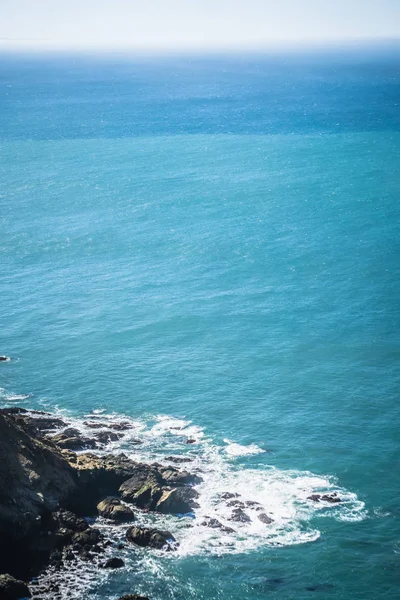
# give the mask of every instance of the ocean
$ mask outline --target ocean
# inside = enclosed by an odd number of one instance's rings
[[[128,435],[109,447],[144,460],[161,460],[172,453],[190,455],[203,477],[198,510],[190,517],[153,517],[175,533],[181,547],[173,554],[127,548],[121,551],[127,566],[120,571],[95,573],[86,565],[73,580],[72,598],[115,600],[124,593],[142,593],[154,600],[311,600],[396,600],[399,596],[400,526],[399,492],[400,222],[400,53],[373,49],[363,51],[211,56],[88,56],[3,54],[0,61],[0,289],[0,353],[13,357],[9,363],[0,363],[0,405],[57,411],[82,428],[84,418],[131,419],[139,446]],[[265,525],[253,514],[230,535],[201,525],[204,515],[230,518],[218,494],[229,491],[261,505],[274,521]],[[333,504],[309,501],[310,494],[336,492],[343,502]],[[111,535],[124,536],[117,526]]]

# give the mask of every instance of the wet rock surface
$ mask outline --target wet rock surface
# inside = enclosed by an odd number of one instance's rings
[[[326,494],[313,494],[311,495],[306,498],[315,502],[320,502],[320,501],[324,502],[333,503],[340,503],[341,501],[340,497],[338,496],[336,492],[332,492],[334,493]]]
[[[114,497],[107,497],[97,505],[98,514],[103,517],[112,521],[120,522],[125,521],[130,521],[134,520],[135,516],[133,510],[129,507],[122,503],[118,498]]]
[[[109,546],[123,548],[124,544],[113,544],[95,525],[94,519],[99,515],[110,522],[118,523],[135,519],[134,511],[123,500],[145,510],[168,514],[179,514],[192,511],[196,504],[197,493],[193,486],[201,481],[200,477],[172,466],[139,463],[122,454],[96,454],[87,449],[77,454],[74,449],[81,451],[83,446],[92,446],[97,449],[108,442],[120,439],[132,425],[124,422],[97,426],[97,422],[86,421],[86,426],[93,431],[93,437],[88,438],[75,427],[48,413],[15,408],[0,410],[0,553],[8,558],[1,567],[23,580],[40,573],[62,573],[82,560],[95,568],[121,568],[125,562],[119,557],[104,558]],[[141,547],[169,550],[176,548],[177,543],[170,532],[159,529],[133,526],[126,533],[127,541]],[[61,593],[59,585],[49,574],[31,582],[34,597],[58,598]]]
[[[106,569],[116,569],[121,568],[123,567],[125,563],[124,562],[121,558],[117,557],[113,557],[109,559],[101,566]]]
[[[231,516],[229,520],[239,522],[245,523],[251,521],[250,517],[241,509],[243,508],[237,508],[232,511],[232,512]]]
[[[149,547],[157,549],[173,549],[174,545],[176,541],[173,535],[168,531],[149,528],[145,528],[137,526],[133,526],[128,529],[126,533],[126,539],[130,542],[142,547]]]

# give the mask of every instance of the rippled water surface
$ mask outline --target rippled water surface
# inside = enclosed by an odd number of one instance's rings
[[[398,597],[400,547],[398,454],[399,448],[399,160],[400,156],[399,71],[397,55],[156,59],[59,57],[53,58],[1,57],[0,267],[1,277],[0,352],[14,359],[0,365],[0,403],[60,411],[76,426],[83,427],[84,418],[131,419],[135,429],[109,448],[148,461],[163,461],[171,454],[188,454],[203,477],[198,510],[191,517],[154,517],[154,522],[170,529],[181,543],[177,552],[166,555],[129,548],[121,550],[127,568],[110,574],[80,573],[75,597],[114,600],[124,593],[143,592],[154,600],[264,599],[391,600]],[[274,521],[266,526],[249,507],[250,523],[239,524],[232,535],[203,526],[204,516],[214,516],[228,525],[230,512],[218,495],[227,491],[240,494],[245,502],[259,502]],[[337,505],[316,504],[306,498],[317,492],[336,492],[343,500]],[[123,539],[124,529],[116,527],[110,534]]]

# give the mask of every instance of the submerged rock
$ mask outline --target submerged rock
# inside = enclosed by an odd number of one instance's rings
[[[103,444],[107,444],[114,441],[117,441],[123,437],[123,434],[114,432],[112,431],[103,431],[95,434],[95,436],[98,441],[99,442]]]
[[[274,520],[271,518],[265,513],[261,513],[257,515],[259,520],[265,524],[271,524]]]
[[[133,526],[126,531],[126,539],[130,542],[142,547],[149,547],[157,549],[173,549],[173,545],[176,541],[173,535],[168,531],[138,527],[139,526]]]
[[[16,579],[8,574],[2,574],[0,577],[0,600],[18,600],[24,598],[31,598],[31,593],[28,587],[25,583],[21,581]]]
[[[118,498],[112,497],[107,497],[97,505],[97,509],[99,513],[99,515],[110,520],[115,521],[131,521],[135,519],[135,516],[131,508],[123,504]]]
[[[245,523],[246,522],[250,522],[251,520],[249,516],[240,508],[238,508],[233,510],[232,514],[229,520]]]
[[[219,495],[219,497],[222,499],[226,500],[234,498],[239,498],[241,494],[229,492],[224,492]]]
[[[173,456],[167,456],[165,460],[179,464],[193,462],[194,459],[189,457]]]
[[[313,494],[310,496],[306,498],[308,499],[317,502],[324,501],[330,503],[338,503],[342,501],[338,496],[336,492],[334,492],[330,494]]]
[[[219,521],[215,518],[207,518],[207,520],[201,523],[204,527],[205,526],[216,529],[220,529],[222,531],[226,533],[235,533],[235,530],[232,528],[224,525]]]
[[[102,565],[104,569],[105,568],[110,569],[115,569],[123,567],[125,563],[124,562],[121,558],[115,557],[113,557],[109,559]]]

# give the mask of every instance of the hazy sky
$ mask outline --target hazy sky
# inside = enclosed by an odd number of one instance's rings
[[[0,0],[0,47],[27,48],[89,48],[197,49],[258,48],[288,41],[327,41],[345,39],[376,38],[400,38],[400,0]]]

